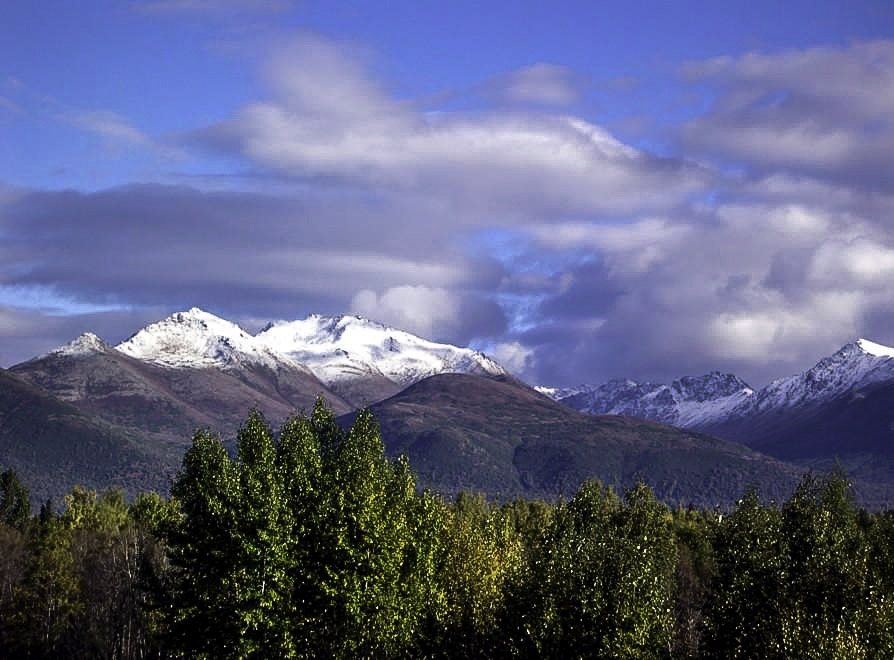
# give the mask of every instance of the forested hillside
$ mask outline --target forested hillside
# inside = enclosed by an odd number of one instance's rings
[[[4,657],[265,657],[396,657],[813,658],[894,656],[894,513],[867,513],[855,507],[845,478],[807,476],[785,503],[767,503],[746,492],[731,514],[666,507],[642,484],[618,494],[596,482],[586,482],[570,499],[553,502],[520,500],[499,504],[462,492],[452,502],[419,490],[405,460],[388,461],[375,419],[366,411],[344,432],[330,411],[319,402],[310,415],[291,418],[275,434],[258,412],[250,415],[238,433],[236,457],[231,457],[218,438],[205,431],[196,433],[168,500],[150,492],[128,503],[120,492],[71,491],[59,513],[48,506],[32,517],[26,488],[9,469],[0,476],[0,654]]]

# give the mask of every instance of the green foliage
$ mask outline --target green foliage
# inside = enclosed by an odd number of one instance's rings
[[[894,653],[892,595],[890,584],[886,584],[884,561],[878,562],[880,548],[884,546],[884,515],[873,524],[869,519],[861,522],[847,483],[840,475],[819,479],[809,474],[782,508],[761,505],[753,494],[746,496],[734,514],[720,523],[715,543],[718,573],[707,608],[709,648],[714,657],[843,658],[890,657]],[[874,539],[864,531],[867,526],[880,536]]]
[[[238,551],[236,536],[235,495],[238,483],[235,469],[220,440],[206,431],[198,431],[184,458],[182,471],[172,488],[172,495],[178,500],[182,516],[180,523],[173,529],[168,539],[173,580],[165,613],[169,645],[185,654],[197,657],[230,657],[236,654],[236,644],[242,632],[239,616],[233,604],[239,602],[239,590],[234,569]]]
[[[746,658],[762,655],[777,657],[784,653],[781,643],[781,629],[787,606],[784,589],[788,575],[780,512],[774,507],[763,506],[754,492],[748,492],[733,514],[723,520],[714,543],[718,573],[712,598],[707,608],[707,622],[711,648],[715,657]]]
[[[203,432],[197,434],[173,490],[183,516],[168,537],[174,573],[167,622],[169,644],[180,653],[205,657],[246,657],[323,656],[342,657],[399,656],[419,645],[418,632],[423,622],[438,616],[428,597],[436,578],[439,510],[437,500],[416,493],[415,481],[406,461],[388,462],[375,420],[367,411],[359,415],[347,435],[340,430],[331,411],[319,400],[310,416],[287,420],[277,441],[259,413],[252,413],[238,434],[236,460],[229,458],[218,440]]]
[[[288,419],[276,436],[260,414],[252,411],[238,433],[235,456],[230,456],[218,438],[203,430],[195,435],[169,500],[149,492],[128,504],[120,489],[99,493],[76,486],[64,499],[66,509],[57,516],[49,503],[33,518],[20,512],[28,492],[11,473],[0,476],[6,506],[0,525],[0,657],[399,658],[507,657],[634,658],[894,658],[894,512],[871,514],[857,509],[845,479],[807,477],[783,506],[762,504],[753,492],[745,495],[731,515],[689,509],[672,512],[641,484],[619,496],[596,481],[586,482],[570,501],[497,503],[463,492],[450,504],[428,492],[419,492],[407,460],[387,461],[377,423],[367,411],[359,414],[350,430],[340,430],[330,410],[319,400],[310,415]]]
[[[68,643],[74,627],[75,617],[85,607],[79,596],[77,579],[71,545],[71,535],[56,515],[48,514],[40,519],[28,538],[23,578],[15,594],[10,615],[5,622],[8,634],[7,647],[12,655],[33,655],[47,657],[69,655]]]
[[[522,555],[520,538],[507,511],[491,506],[483,497],[461,493],[443,519],[439,566],[436,584],[436,592],[440,599],[439,620],[440,626],[431,637],[429,653],[443,657],[485,657],[494,655],[498,644],[498,627],[505,604],[507,582],[519,569]]]
[[[677,546],[677,557],[675,595],[676,638],[673,656],[681,658],[695,658],[702,657],[704,629],[704,610],[717,572],[712,543],[718,516],[714,513],[688,509],[679,509],[674,512],[673,523]]]
[[[14,470],[10,468],[0,474],[0,522],[22,532],[30,516],[30,501],[29,490],[19,480]]]
[[[559,505],[539,547],[532,555],[526,583],[518,595],[522,604],[514,643],[516,652],[526,655],[569,655],[573,657],[662,657],[669,653],[673,639],[672,590],[676,553],[670,514],[664,505],[657,502],[649,489],[640,485],[627,492],[623,500],[597,482],[586,482],[569,503]]]

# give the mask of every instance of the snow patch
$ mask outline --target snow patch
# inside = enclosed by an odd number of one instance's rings
[[[877,357],[894,357],[894,348],[879,344],[863,338],[859,338],[856,343],[864,352]]]
[[[129,339],[116,347],[119,351],[137,359],[173,368],[222,368],[253,364],[276,369],[284,364],[294,368],[304,368],[289,357],[280,355],[237,325],[198,308],[193,308],[187,311],[174,314],[141,330]]]
[[[104,352],[110,347],[100,338],[95,334],[91,332],[86,332],[70,342],[51,351],[41,356],[41,358],[55,355],[78,356]]]
[[[326,384],[364,376],[383,376],[401,386],[406,386],[428,376],[440,373],[467,373],[485,375],[506,375],[505,369],[482,353],[469,349],[430,341],[358,316],[341,316],[333,317],[312,315],[302,320],[274,322],[255,337],[270,349],[286,355],[306,365]]]

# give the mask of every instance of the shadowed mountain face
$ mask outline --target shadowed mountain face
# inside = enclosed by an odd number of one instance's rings
[[[131,494],[148,489],[166,491],[174,468],[180,461],[184,445],[158,441],[151,442],[84,414],[73,406],[53,397],[5,370],[0,369],[0,455],[3,467],[12,466],[31,490],[32,503],[39,504],[49,497],[58,498],[76,484],[98,489],[120,486]]]
[[[594,477],[621,489],[641,480],[653,487],[660,498],[709,506],[729,506],[752,484],[766,497],[787,497],[802,472],[799,468],[768,457],[737,444],[656,423],[626,417],[586,415],[564,407],[516,381],[455,374],[444,374],[430,377],[371,407],[379,421],[387,451],[392,455],[406,453],[423,486],[450,494],[465,489],[503,497],[522,495],[544,497],[573,494],[583,480]],[[354,417],[350,415],[341,418],[346,425]]]

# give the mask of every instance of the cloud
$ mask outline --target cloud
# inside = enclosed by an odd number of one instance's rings
[[[488,350],[489,355],[493,358],[512,374],[523,374],[530,370],[535,359],[535,355],[533,350],[516,341],[511,342],[501,342],[496,344]]]
[[[236,152],[269,170],[298,178],[332,177],[364,186],[374,186],[446,200],[455,205],[488,210],[492,217],[499,213],[592,213],[626,211],[665,205],[687,197],[704,185],[705,171],[685,162],[655,157],[623,144],[602,128],[577,117],[539,113],[428,113],[417,110],[412,104],[392,97],[341,44],[305,35],[274,56],[266,69],[274,97],[268,101],[247,106],[232,120],[197,134],[196,139],[205,146]]]
[[[265,183],[275,181],[277,193],[211,192],[176,186],[130,186],[92,193],[0,190],[0,286],[49,287],[82,304],[127,306],[134,314],[199,305],[234,319],[296,318],[306,314],[355,312],[442,341],[480,346],[535,383],[567,385],[625,376],[663,381],[716,369],[736,372],[754,385],[806,367],[859,334],[894,344],[890,310],[894,277],[894,193],[890,180],[892,143],[890,42],[724,58],[687,65],[688,80],[714,94],[712,107],[688,122],[675,149],[703,160],[661,158],[623,142],[604,128],[567,110],[569,72],[537,65],[500,77],[506,92],[519,82],[527,109],[449,112],[399,97],[371,73],[361,48],[307,35],[275,49],[264,70],[269,97],[247,105],[227,121],[192,133],[189,142],[233,156]],[[129,147],[144,148],[153,140],[115,114],[89,113],[77,116],[82,128]],[[20,353],[35,312],[17,310],[0,335]],[[140,325],[121,310],[102,321],[131,331]],[[57,338],[65,328],[52,320],[38,337]]]
[[[85,331],[94,332],[112,345],[122,341],[139,328],[163,316],[162,309],[117,310],[100,312],[65,314],[53,314],[37,308],[32,309],[11,305],[0,305],[0,337],[4,338],[0,344],[0,365],[10,366],[30,359],[68,342]]]
[[[863,187],[891,190],[892,185],[887,173],[894,137],[894,41],[856,42],[846,47],[809,48],[773,54],[751,53],[736,57],[724,57],[686,64],[682,71],[688,79],[707,84],[717,98],[710,111],[689,122],[682,131],[683,142],[690,147],[738,159],[752,169],[782,167]]]
[[[602,223],[562,222],[550,227],[541,225],[532,227],[530,232],[541,244],[554,248],[589,248],[603,255],[610,255],[615,267],[623,269],[645,270],[669,250],[691,237],[692,227],[685,223],[672,221],[668,219],[647,217],[635,220],[611,224]]]
[[[152,152],[161,157],[168,159],[178,159],[184,157],[184,152],[178,148],[162,144],[145,133],[114,112],[102,110],[74,112],[63,114],[61,118],[75,127],[103,138],[111,149],[130,148],[138,149]]]
[[[496,85],[504,98],[512,102],[530,103],[559,106],[570,105],[578,100],[580,82],[571,70],[561,66],[545,63],[538,63],[518,69],[498,80]]]
[[[352,312],[406,330],[424,337],[432,337],[437,328],[457,325],[460,305],[456,297],[445,289],[417,285],[393,287],[378,295],[372,290],[364,289],[355,294],[351,302],[350,308]]]
[[[887,288],[894,275],[894,248],[863,237],[851,241],[831,240],[824,242],[817,250],[810,266],[809,277],[828,286],[843,288],[852,287],[862,291],[867,287],[878,287]]]
[[[577,223],[532,233],[531,255],[543,254],[545,247],[553,251],[552,287],[544,286],[543,280],[512,278],[517,296],[524,292],[541,300],[511,336],[535,352],[526,374],[533,382],[568,384],[603,381],[615,377],[636,377],[662,382],[715,369],[735,372],[758,387],[772,378],[802,370],[869,329],[880,342],[892,342],[894,333],[881,322],[890,306],[894,273],[894,230],[886,220],[891,203],[885,196],[858,194],[855,190],[797,176],[779,174],[729,187],[728,200],[709,206],[695,204],[660,219],[647,217],[615,225]]]
[[[142,146],[147,146],[151,142],[146,134],[129,124],[118,115],[112,112],[104,111],[90,111],[71,115],[69,119],[73,124],[82,129],[118,142],[122,142]]]
[[[381,308],[393,314],[404,297],[414,306],[438,302],[440,308],[429,308],[430,321],[404,314],[418,328],[441,338],[466,342],[478,334],[503,331],[506,321],[498,306],[484,293],[494,289],[504,275],[499,265],[486,258],[469,258],[452,245],[448,216],[440,217],[430,207],[380,200],[374,212],[369,198],[353,199],[337,190],[296,197],[241,193],[203,192],[190,188],[156,185],[134,185],[93,193],[0,190],[0,286],[52,290],[72,308],[85,304],[174,310],[199,305],[230,317],[297,318],[310,313],[344,313],[359,289],[382,292]],[[407,219],[424,213],[438,222],[407,224]],[[450,324],[443,311],[456,309],[457,318]],[[447,302],[438,301],[437,292],[443,292]],[[443,319],[444,327],[431,325]]]
[[[354,295],[350,304],[351,312],[418,335],[423,337],[466,345],[473,337],[499,334],[506,329],[506,319],[497,304],[475,296],[463,296],[458,292],[441,288],[418,285],[404,285],[389,288],[379,294],[369,289],[362,289]]]

